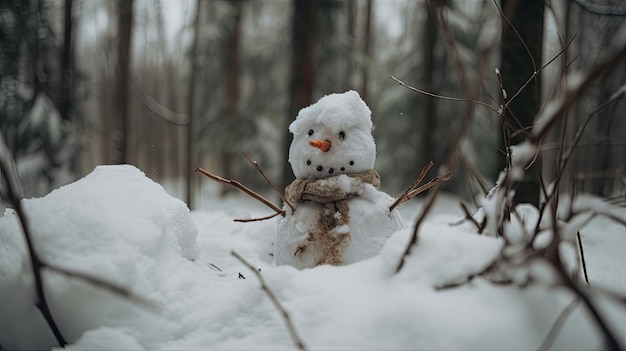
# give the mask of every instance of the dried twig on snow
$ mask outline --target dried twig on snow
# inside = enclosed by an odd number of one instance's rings
[[[265,292],[281,315],[286,325],[290,335],[294,343],[299,350],[306,350],[305,346],[298,334],[290,318],[288,313],[280,303],[276,297],[271,290],[270,290],[261,274],[248,262],[236,252],[232,251],[231,254],[255,274],[259,281],[261,285],[261,289]]]
[[[249,222],[260,221],[267,220],[282,214],[283,213],[276,213],[266,216],[257,218],[243,219],[234,219],[235,222],[240,222],[244,223]]]
[[[5,191],[2,195],[15,211],[19,220],[27,246],[29,256],[35,282],[36,302],[35,306],[39,309],[54,335],[55,338],[61,347],[65,346],[67,343],[53,317],[47,301],[43,286],[42,273],[42,269],[44,266],[36,252],[26,214],[23,210],[21,202],[22,197],[21,190],[22,189],[16,172],[15,163],[1,134],[0,135],[0,169],[2,176],[5,180],[6,187]]]
[[[585,280],[586,283],[589,284],[589,282],[584,254],[582,241],[581,236],[579,230],[577,233],[577,239],[581,257],[581,263]]]
[[[561,311],[548,333],[539,347],[538,350],[549,350],[557,337],[566,321],[579,304],[581,299],[575,298]]]

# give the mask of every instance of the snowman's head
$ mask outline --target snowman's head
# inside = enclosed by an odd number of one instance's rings
[[[355,90],[339,94],[331,94],[323,97],[316,103],[301,110],[293,123],[289,126],[289,130],[294,136],[289,151],[289,161],[295,176],[300,179],[318,179],[343,174],[359,173],[373,169],[376,155],[375,143],[371,132],[372,128],[371,111]]]

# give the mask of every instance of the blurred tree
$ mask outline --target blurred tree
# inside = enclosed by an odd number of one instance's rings
[[[501,61],[500,68],[504,88],[508,95],[505,99],[513,96],[538,69],[542,62],[544,7],[544,0],[501,0],[501,6],[504,16],[502,23]],[[511,134],[511,145],[516,145],[525,139],[534,120],[535,115],[539,112],[541,100],[540,77],[536,76],[509,105],[509,109],[506,111],[507,121],[507,126]],[[517,203],[525,203],[538,204],[540,191],[539,182],[539,162],[535,162],[529,169],[524,178],[519,184],[513,200]],[[504,149],[503,142],[500,149]],[[504,168],[504,159],[501,167]]]
[[[417,81],[419,88],[429,92],[435,92],[433,81],[433,76],[437,69],[435,59],[435,51],[439,28],[437,21],[437,12],[444,3],[442,0],[431,1],[426,1],[426,18],[423,22],[423,27],[420,38],[419,51],[421,55],[421,65]],[[421,170],[433,157],[431,150],[433,150],[433,131],[436,127],[435,108],[436,101],[431,97],[420,94],[416,95],[417,113],[415,117],[417,121],[416,132],[418,142],[415,153],[416,154],[414,166],[412,172],[417,175]]]
[[[63,42],[61,57],[61,73],[58,108],[63,119],[67,120],[71,120],[71,112],[72,102],[74,99],[74,80],[73,76],[74,66],[73,68],[74,60],[73,27],[73,0],[65,0],[64,5],[64,19]]]
[[[74,145],[69,123],[59,115],[58,97],[62,79],[60,72],[61,62],[61,50],[56,39],[55,26],[55,3],[43,0],[29,0],[25,1],[0,1],[0,130],[16,160],[18,168],[24,187],[26,196],[36,196],[45,194],[51,189],[72,180],[73,176],[69,168],[72,162]]]
[[[128,115],[128,87],[130,79],[130,69],[133,13],[133,8],[134,0],[118,0],[118,29],[117,66],[116,83],[113,104],[115,113],[112,117],[111,124],[111,128],[109,132],[109,162],[113,164],[124,163],[128,163],[128,138],[130,130],[129,126],[130,122]]]
[[[226,142],[221,151],[221,158],[222,170],[225,178],[234,178],[234,173],[232,164],[233,158],[240,152],[234,148],[237,148],[239,139],[237,135],[238,122],[238,104],[240,96],[239,72],[240,62],[240,42],[242,23],[241,19],[242,9],[242,0],[236,0],[229,3],[232,5],[232,17],[229,29],[229,34],[227,38],[225,64],[226,62],[226,103],[223,116],[223,125],[222,136]],[[232,187],[223,185],[222,188],[222,195],[234,190]]]
[[[601,196],[617,195],[623,201],[626,188],[626,172],[624,160],[626,160],[626,147],[624,142],[626,138],[626,100],[623,95],[592,115],[593,111],[604,104],[619,91],[623,93],[626,82],[626,65],[622,64],[599,78],[569,113],[571,121],[567,127],[565,139],[567,143],[572,141],[578,129],[590,115],[592,116],[567,170],[569,183],[566,190],[586,191]],[[577,35],[568,51],[571,64],[568,68],[568,72],[583,70],[611,54],[614,49],[611,44],[615,37],[626,33],[626,2],[619,0],[575,0],[568,2],[567,38]]]
[[[196,76],[199,69],[198,64],[198,43],[200,35],[201,23],[202,0],[196,0],[195,12],[193,24],[193,35],[191,47],[189,54],[189,68],[188,85],[186,107],[189,120],[186,130],[186,191],[186,203],[190,209],[193,205],[193,176],[194,162],[196,162],[196,149],[195,147],[196,137],[194,133],[195,121],[195,109],[196,85]]]
[[[315,86],[316,71],[315,52],[315,44],[319,5],[319,0],[302,1],[298,0],[293,0],[292,34],[292,47],[289,107],[285,116],[285,126],[289,125],[295,118],[299,110],[311,104],[313,99],[313,90]],[[292,138],[290,133],[285,129],[281,156],[283,161],[282,166],[282,176],[280,184],[283,188],[293,180],[294,176],[288,161],[288,151]]]
[[[372,23],[373,19],[373,15],[372,13],[374,4],[374,0],[367,0],[366,4],[365,17],[365,21],[363,33],[363,54],[365,61],[363,65],[362,74],[361,96],[365,101],[369,101],[369,90],[370,68],[372,59],[371,50],[373,46]]]

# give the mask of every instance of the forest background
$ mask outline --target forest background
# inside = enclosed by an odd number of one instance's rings
[[[415,1],[401,0],[256,0],[252,1],[94,0],[0,0],[0,130],[15,158],[26,196],[41,196],[90,172],[98,164],[132,163],[193,208],[200,208],[202,190],[224,195],[227,188],[200,189],[206,181],[192,171],[199,166],[262,191],[271,189],[240,154],[246,150],[280,188],[293,178],[286,154],[291,138],[286,129],[301,108],[330,93],[356,89],[372,110],[378,152],[376,167],[383,179],[382,189],[394,195],[406,189],[429,159],[434,161],[433,174],[447,162],[452,141],[470,112],[474,116],[461,142],[459,161],[445,190],[469,200],[491,188],[505,165],[505,133],[515,145],[527,134],[536,114],[564,87],[564,76],[591,65],[607,55],[614,34],[625,29],[626,5],[619,0],[524,0]],[[555,175],[560,147],[572,145],[579,127],[593,114],[563,176],[561,190],[622,198],[626,187],[626,102],[611,98],[626,91],[626,64],[619,65],[600,78],[545,141],[529,175],[517,190],[518,201],[538,203],[540,176],[549,184]],[[493,108],[478,104],[468,111],[467,102],[446,100],[416,93],[397,83],[391,76],[422,90],[444,96],[481,101]],[[496,111],[510,99],[505,122],[506,134]]]

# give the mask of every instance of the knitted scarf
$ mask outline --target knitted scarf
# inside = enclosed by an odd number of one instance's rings
[[[305,179],[297,179],[286,187],[286,197],[291,202],[298,202],[311,201],[323,205],[316,215],[316,224],[309,234],[309,242],[315,243],[316,249],[321,251],[320,259],[316,260],[316,265],[324,264],[339,265],[343,264],[342,253],[343,248],[349,244],[350,238],[348,223],[350,219],[348,201],[352,197],[360,195],[363,191],[366,183],[378,188],[380,184],[380,176],[374,169],[361,173],[340,175],[322,179],[309,180]],[[296,255],[307,247],[299,247],[295,254]],[[348,179],[337,179],[347,175]]]

